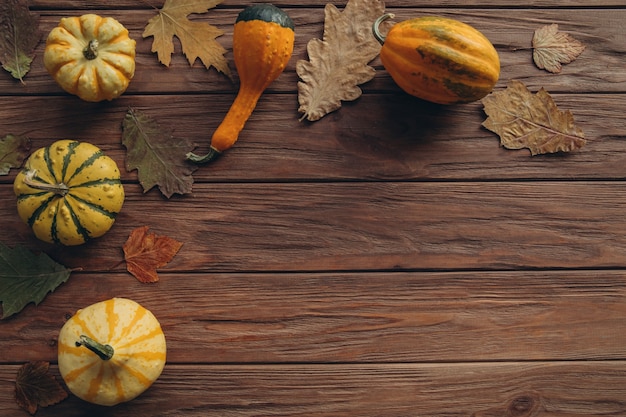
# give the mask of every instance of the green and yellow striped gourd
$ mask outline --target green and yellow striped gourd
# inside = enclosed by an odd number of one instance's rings
[[[39,149],[30,156],[14,181],[14,191],[17,197],[17,206],[19,217],[32,228],[37,238],[50,243],[57,243],[70,246],[81,244],[92,238],[100,237],[110,229],[122,207],[125,195],[118,168],[114,160],[107,156],[97,147],[89,143],[70,140],[60,140],[47,147]]]

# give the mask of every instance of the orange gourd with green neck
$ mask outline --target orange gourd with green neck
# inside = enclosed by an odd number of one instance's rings
[[[187,155],[188,160],[198,163],[205,163],[214,159],[224,151],[233,146],[245,124],[256,106],[258,100],[264,91],[284,70],[292,54],[295,36],[293,22],[286,13],[277,7],[270,4],[258,4],[248,7],[241,12],[235,22],[233,37],[233,51],[235,64],[240,81],[240,87],[236,98],[222,122],[212,136],[209,153],[203,156],[191,153]]]

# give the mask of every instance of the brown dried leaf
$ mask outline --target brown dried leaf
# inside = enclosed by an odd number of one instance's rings
[[[38,407],[46,407],[57,403],[67,398],[68,394],[63,387],[59,384],[54,376],[49,373],[49,362],[41,361],[25,363],[18,371],[15,384],[15,398],[18,405],[32,415],[36,413]]]
[[[139,180],[145,193],[157,185],[163,195],[168,198],[175,194],[186,194],[192,192],[193,180],[193,172],[199,167],[186,159],[186,154],[195,148],[195,144],[190,140],[183,138],[173,138],[169,130],[163,128],[152,118],[130,107],[122,124],[123,131],[122,144],[127,148],[126,159],[126,167],[129,172],[137,168]]]
[[[381,46],[372,33],[372,23],[384,13],[385,8],[383,0],[349,0],[342,13],[332,3],[325,6],[325,19],[323,39],[311,39],[307,46],[309,61],[299,60],[296,65],[296,71],[301,80],[298,84],[299,113],[303,113],[302,118],[311,121],[318,120],[327,114],[340,108],[342,101],[356,100],[362,93],[358,85],[371,80],[375,74],[375,69],[367,65],[379,54]]]
[[[586,46],[568,34],[563,32],[558,32],[558,24],[552,24],[540,28],[535,31],[532,41],[533,51],[533,59],[537,67],[553,73],[560,73],[562,68],[561,64],[567,64],[573,61],[584,51]]]
[[[156,269],[166,265],[170,262],[184,244],[166,236],[160,236],[153,233],[148,233],[149,226],[142,226],[133,230],[123,248],[127,265],[127,270],[138,279],[141,283],[153,283],[159,281]]]
[[[232,79],[232,75],[224,55],[227,51],[215,39],[224,34],[221,30],[207,23],[191,21],[187,18],[189,14],[205,13],[222,2],[222,0],[166,0],[158,14],[150,19],[142,34],[143,38],[153,36],[152,52],[157,52],[158,60],[166,66],[170,65],[172,55],[174,51],[173,37],[175,36],[179,39],[184,53],[191,66],[199,57],[207,69],[212,66]]]
[[[35,53],[35,49],[41,38],[42,34],[39,28],[39,16],[30,12],[26,1],[22,0],[3,0],[0,4],[0,32],[3,34],[0,37],[0,62],[3,68],[7,71],[15,78],[23,82],[23,78],[29,71]]]
[[[31,142],[29,138],[25,136],[18,136],[10,134],[0,139],[0,175],[7,175],[11,168],[16,168],[21,167],[25,158],[30,154]]]
[[[583,147],[586,142],[583,131],[575,125],[572,113],[568,111],[560,111],[551,97],[542,87],[534,96],[521,81],[510,81],[506,90],[493,93],[482,99],[484,110],[488,117],[482,125],[500,136],[501,144],[508,149],[519,149],[526,148],[530,149],[532,155],[560,152],[568,152]]]

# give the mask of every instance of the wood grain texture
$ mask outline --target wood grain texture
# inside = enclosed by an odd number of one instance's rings
[[[497,136],[480,126],[485,117],[481,103],[445,107],[429,104],[402,93],[375,58],[376,78],[362,86],[364,96],[315,123],[298,122],[296,61],[307,58],[306,42],[322,36],[325,1],[277,1],[296,21],[296,47],[288,68],[262,97],[235,147],[216,161],[195,171],[193,193],[166,199],[155,189],[143,192],[136,171],[126,171],[121,124],[128,107],[143,112],[171,130],[174,138],[193,138],[201,153],[230,105],[239,86],[197,62],[190,68],[178,45],[170,67],[159,64],[142,30],[164,0],[29,0],[30,7],[39,14],[44,37],[63,16],[94,12],[119,18],[137,41],[137,73],[125,95],[110,103],[86,103],[62,92],[42,66],[43,41],[23,85],[0,70],[0,138],[9,133],[29,136],[35,149],[63,137],[88,141],[99,146],[120,165],[127,199],[114,227],[105,236],[80,247],[62,248],[39,242],[17,216],[12,185],[17,170],[0,177],[0,242],[46,253],[73,270],[71,278],[39,303],[0,323],[0,417],[28,415],[14,403],[14,379],[19,366],[27,361],[48,360],[57,379],[56,342],[61,325],[79,308],[115,296],[130,297],[151,310],[161,322],[168,342],[168,365],[153,387],[134,401],[110,409],[89,405],[72,396],[62,403],[37,411],[37,416],[239,417],[256,416],[335,417],[569,417],[626,415],[626,183],[626,65],[625,0],[510,1],[392,0],[385,2],[398,21],[425,14],[440,14],[470,23],[487,35],[499,52],[503,69],[496,89],[503,90],[511,79],[522,80],[534,93],[543,86],[562,110],[570,110],[589,143],[571,154],[530,157],[529,152],[503,150]],[[133,228],[145,225],[184,244],[171,263],[159,269],[159,283],[143,285],[125,271],[122,247]],[[585,52],[557,76],[535,68],[529,48],[534,30],[551,22],[587,45]],[[232,21],[248,1],[232,0],[192,19],[216,25],[225,32],[219,39],[232,66]]]
[[[476,27],[488,37],[499,53],[502,67],[500,80],[495,88],[503,88],[510,79],[522,80],[534,90],[544,87],[550,92],[626,92],[626,73],[622,58],[626,50],[626,35],[616,30],[626,18],[626,9],[598,9],[590,12],[584,9],[530,9],[510,11],[506,9],[422,8],[394,8],[389,5],[388,10],[396,15],[395,21],[399,21],[422,15],[437,14],[461,20]],[[137,41],[137,62],[136,73],[124,96],[151,93],[179,93],[183,87],[185,92],[210,93],[218,91],[235,92],[238,87],[214,69],[206,70],[198,60],[192,68],[182,53],[179,42],[175,39],[175,52],[169,67],[159,64],[156,55],[151,52],[152,38],[142,38],[144,27],[155,12],[148,10],[112,10],[106,15],[116,18],[129,29],[131,37]],[[561,30],[569,33],[588,47],[574,64],[564,66],[561,74],[554,76],[534,66],[530,49],[533,33],[538,27],[557,22]],[[307,59],[306,46],[309,39],[323,37],[323,9],[298,8],[285,8],[296,24],[296,37],[293,55],[285,72],[268,88],[269,93],[295,91],[298,79],[294,69],[298,59]],[[45,70],[42,57],[45,44],[41,42],[36,51],[35,59],[23,85],[4,72],[0,73],[0,90],[7,94],[64,94]],[[232,69],[232,25],[240,9],[217,9],[194,19],[215,25],[225,33],[216,40],[229,51],[226,55]],[[365,92],[388,91],[401,92],[382,67],[378,58],[371,63],[378,70],[375,79],[363,85]],[[40,27],[44,38],[67,12],[63,11],[41,12]],[[503,16],[509,13],[514,17],[503,24]]]
[[[565,155],[548,155],[531,157],[528,150],[511,151],[501,147],[497,135],[480,126],[486,117],[479,102],[455,107],[442,107],[421,102],[406,94],[365,94],[357,102],[344,104],[340,110],[314,123],[298,122],[296,94],[274,94],[263,96],[235,146],[214,163],[199,169],[193,175],[196,182],[257,181],[260,172],[266,181],[323,181],[486,180],[578,179],[615,180],[626,178],[626,130],[624,126],[623,110],[626,106],[626,94],[587,94],[583,96],[572,94],[558,94],[553,96],[560,109],[572,111],[576,123],[584,132],[588,142],[581,150]],[[46,107],[40,108],[41,97],[15,97],[2,111],[6,133],[26,135],[33,141],[33,149],[49,145],[52,139],[70,138],[88,141],[99,146],[121,166],[125,165],[125,149],[121,144],[121,125],[128,108],[132,107],[156,120],[162,128],[170,129],[174,138],[192,139],[201,151],[207,150],[211,136],[233,100],[231,95],[192,95],[179,96],[159,95],[155,96],[123,97],[114,103],[85,103],[72,97],[46,98]],[[124,181],[136,181],[138,172],[121,169]],[[0,178],[0,183],[12,183],[15,173]]]
[[[308,364],[295,365],[241,366],[234,365],[216,366],[171,365],[150,389],[132,402],[108,409],[83,403],[74,397],[55,406],[38,411],[37,416],[81,417],[86,415],[112,417],[134,415],[157,417],[176,416],[261,416],[334,417],[338,416],[397,417],[426,415],[436,417],[462,416],[481,417],[585,416],[596,415],[617,417],[626,414],[626,368],[622,362],[602,362],[540,363],[415,364],[373,365],[350,364],[335,366]],[[13,401],[1,401],[0,412],[4,415],[21,415]],[[18,368],[12,365],[0,368],[0,380],[11,379]]]
[[[22,313],[3,323],[3,331],[20,337],[0,339],[0,349],[6,362],[43,359],[55,362],[57,335],[67,317],[76,311],[76,294],[85,305],[116,296],[130,297],[152,311],[160,321],[168,341],[168,362],[214,364],[237,363],[436,363],[441,362],[615,360],[624,359],[623,334],[626,330],[626,284],[621,271],[464,272],[339,273],[204,273],[186,274],[161,272],[158,285],[141,285],[129,273],[101,274],[74,273],[68,282],[51,294],[38,306],[31,305]]]
[[[443,269],[610,268],[626,265],[626,219],[622,213],[626,198],[618,182],[489,182],[481,183],[347,182],[343,183],[259,184],[197,184],[192,196],[167,202],[157,193],[142,194],[139,185],[128,185],[125,205],[114,226],[104,237],[70,250],[38,243],[26,225],[21,224],[12,203],[0,207],[0,218],[5,219],[5,241],[44,249],[67,267],[91,271],[107,272],[121,261],[120,249],[134,228],[146,225],[154,231],[187,243],[165,270],[176,271],[282,271]],[[11,201],[12,189],[4,185],[0,190],[0,200]]]

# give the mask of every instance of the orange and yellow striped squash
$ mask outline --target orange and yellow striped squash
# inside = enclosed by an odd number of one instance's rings
[[[122,207],[125,195],[118,167],[114,160],[107,156],[97,147],[89,143],[70,140],[60,140],[47,147],[41,148],[32,153],[14,180],[14,192],[17,197],[17,207],[20,218],[32,228],[37,238],[50,243],[56,243],[70,246],[82,244],[90,239],[100,237],[110,229]]]
[[[233,146],[257,104],[260,97],[264,91],[284,70],[292,55],[295,37],[293,21],[283,10],[269,3],[262,3],[249,6],[239,13],[234,26],[233,39],[233,52],[235,64],[240,81],[239,91],[226,116],[212,135],[209,153],[203,156],[199,156],[192,153],[187,154],[187,158],[196,163],[206,163],[216,158],[223,152]]]
[[[478,30],[467,24],[453,19],[436,16],[427,16],[411,19],[394,24],[383,38],[378,29],[381,22],[394,16],[386,13],[373,24],[374,35],[382,45],[380,56],[381,62],[396,84],[407,93],[422,99],[439,104],[450,104],[472,102],[482,98],[492,91],[499,78],[500,72],[500,63],[498,54],[491,42]]]
[[[166,344],[165,337],[159,322],[151,312],[133,300],[122,298],[113,298],[108,300],[96,303],[78,311],[65,323],[60,332],[58,342],[58,363],[61,376],[72,393],[83,400],[100,405],[111,406],[134,399],[150,387],[160,375],[164,367],[166,359]]]
[[[43,58],[45,67],[55,80],[66,92],[76,95],[86,101],[95,102],[117,98],[126,90],[135,73],[135,55],[136,41],[130,38],[128,30],[116,19],[92,14],[86,14],[81,16],[62,18],[58,26],[51,30],[47,38]]]

